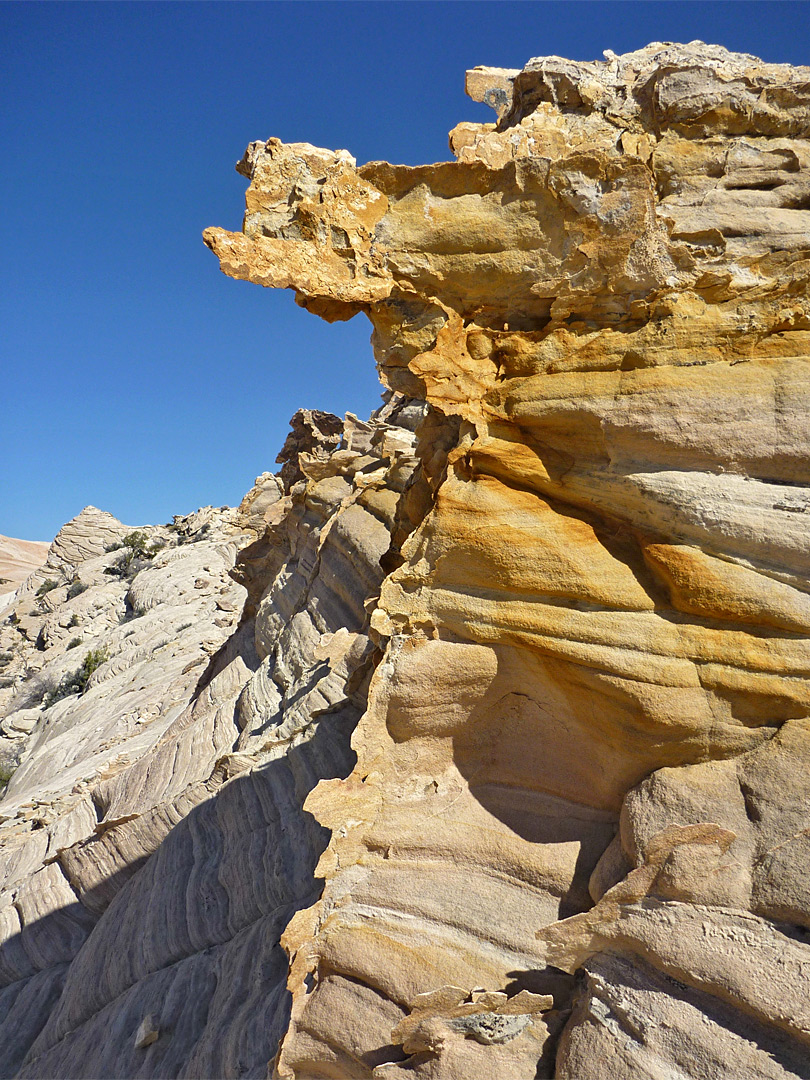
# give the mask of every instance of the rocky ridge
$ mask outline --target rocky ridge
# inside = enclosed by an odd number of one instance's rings
[[[641,1075],[807,1077],[810,902],[807,873],[810,644],[808,514],[810,307],[810,72],[697,43],[661,44],[589,64],[539,57],[520,71],[479,68],[468,73],[468,93],[496,109],[495,124],[460,124],[450,135],[456,161],[411,169],[274,139],[251,144],[237,168],[249,179],[243,232],[205,231],[226,274],[295,292],[298,303],[330,321],[365,313],[388,402],[369,422],[302,410],[294,419],[278,476],[263,474],[238,510],[206,511],[142,536],[103,516],[68,524],[2,624],[10,679],[1,730],[21,761],[0,804],[2,848],[0,1038],[5,1076],[277,1076],[281,1078],[635,1078]],[[71,652],[103,655],[77,693]],[[81,648],[68,649],[74,615],[88,620]]]

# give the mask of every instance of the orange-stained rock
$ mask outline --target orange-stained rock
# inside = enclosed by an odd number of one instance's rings
[[[300,409],[274,475],[262,474],[237,511],[207,509],[149,533],[164,549],[127,562],[125,526],[91,509],[64,527],[50,553],[56,587],[36,594],[48,566],[21,589],[0,629],[8,670],[2,731],[20,763],[0,804],[0,1052],[5,1072],[22,1076],[276,1076],[284,1080],[504,1080],[806,1076],[810,1033],[810,734],[810,72],[697,43],[661,44],[590,63],[538,57],[520,71],[478,68],[467,74],[470,96],[494,106],[496,123],[458,125],[450,135],[455,161],[409,168],[273,139],[252,143],[238,169],[250,181],[243,232],[207,229],[205,238],[228,275],[295,292],[298,303],[329,321],[367,314],[387,401],[368,422]],[[76,620],[105,658],[83,690],[51,700],[80,659],[69,646]]]
[[[322,901],[287,928],[294,1015],[276,1066],[279,1077],[400,1075],[405,1066],[371,1064],[372,1042],[342,1042],[343,1016],[359,1006],[345,979],[403,1010],[438,987],[555,990],[562,1006],[569,991],[544,965],[556,961],[533,931],[545,924],[562,957],[571,914],[605,909],[632,861],[613,835],[627,794],[661,771],[689,778],[765,752],[785,724],[810,715],[810,300],[810,73],[697,43],[658,45],[590,64],[539,58],[522,70],[474,69],[467,91],[496,110],[497,124],[462,124],[450,135],[457,162],[415,168],[323,157],[322,175],[340,168],[353,215],[361,187],[380,215],[338,252],[327,238],[337,210],[326,193],[315,211],[323,224],[302,256],[295,221],[306,229],[314,213],[275,141],[252,145],[246,235],[205,234],[229,274],[239,248],[238,277],[295,288],[299,302],[330,319],[362,309],[372,321],[377,364],[387,385],[426,400],[438,418],[422,428],[417,453],[427,462],[444,417],[444,450],[425,472],[427,499],[413,516],[370,621],[385,650],[352,743],[359,760],[350,778],[321,783],[306,805],[333,835],[317,869],[326,879]],[[412,1076],[549,1076],[555,1036],[514,1031],[508,1061],[485,1049],[460,1053],[445,1012],[395,1027]],[[696,886],[700,875],[728,875],[729,836],[707,804],[703,839],[678,842],[656,873],[674,904],[731,902],[742,910],[799,912],[803,886],[757,885],[757,896],[786,896],[771,909],[751,908],[751,889]],[[698,1064],[663,1042],[631,1067],[698,1074]],[[568,1032],[561,1043],[568,1076],[580,1075],[587,1040]],[[265,198],[292,219],[256,238],[253,220]],[[656,908],[627,961],[660,947]],[[731,1006],[758,1010],[763,1024],[785,1025],[742,986]],[[316,151],[286,148],[303,173]],[[743,933],[730,946],[744,967],[748,939]],[[595,1013],[583,1004],[570,1024],[587,1024]],[[637,976],[640,1002],[656,981]],[[793,856],[779,871],[803,877]],[[620,929],[603,937],[621,951]],[[695,933],[691,907],[683,933]],[[703,994],[718,993],[707,974]]]

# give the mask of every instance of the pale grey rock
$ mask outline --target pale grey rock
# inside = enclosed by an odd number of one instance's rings
[[[0,957],[9,987],[22,988],[55,971],[65,991],[36,1014],[24,1048],[16,1041],[1,1065],[6,1076],[27,1057],[20,1076],[264,1075],[287,1021],[286,959],[278,940],[295,910],[317,898],[315,867],[325,832],[301,807],[308,792],[321,778],[346,775],[354,761],[349,738],[363,707],[375,649],[368,636],[368,599],[378,593],[391,530],[370,507],[375,493],[387,491],[387,471],[414,467],[411,432],[375,419],[363,425],[362,450],[336,449],[331,456],[302,429],[288,444],[286,463],[300,475],[285,496],[281,480],[264,473],[238,511],[205,509],[165,527],[145,530],[156,550],[125,577],[115,575],[121,549],[91,553],[69,571],[84,589],[57,588],[39,629],[40,651],[14,628],[15,657],[39,655],[39,671],[16,688],[7,726],[25,740],[24,758],[0,804],[0,915],[4,928]],[[30,707],[42,687],[54,687],[86,655],[89,646],[104,649],[108,657],[92,674],[84,692]],[[69,634],[82,631],[82,647],[67,648]]]
[[[112,515],[88,505],[74,518],[62,527],[52,543],[49,550],[43,573],[51,569],[64,571],[72,568],[94,556],[102,554],[107,546],[120,542],[129,531],[127,527]]]
[[[135,1040],[135,1049],[144,1049],[159,1039],[160,1030],[156,1025],[153,1014],[148,1014],[141,1023],[136,1033]]]
[[[640,1077],[676,1077],[692,1080],[714,1080],[722,1076],[783,1080],[810,1077],[810,1065],[805,1048],[798,1047],[780,1029],[737,1011],[718,998],[656,970],[637,958],[633,962],[604,952],[585,962],[573,1016],[561,1039],[557,1057],[556,1077],[563,1080],[636,1080]]]
[[[0,731],[8,737],[13,738],[20,735],[29,735],[41,717],[39,710],[21,709],[6,716],[0,724]]]

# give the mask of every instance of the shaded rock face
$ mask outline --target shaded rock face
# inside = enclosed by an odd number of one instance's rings
[[[296,910],[314,904],[321,891],[313,869],[329,835],[301,806],[308,792],[323,778],[348,775],[355,760],[349,739],[366,702],[368,681],[379,651],[369,638],[367,601],[378,594],[400,498],[416,465],[412,415],[422,409],[392,396],[369,423],[320,413],[295,416],[281,475],[262,474],[237,510],[207,508],[167,525],[133,530],[89,507],[59,532],[44,566],[18,591],[0,630],[6,671],[0,751],[7,752],[10,778],[0,801],[0,1076],[264,1076],[289,1019],[288,960],[278,940]]]
[[[366,314],[387,402],[368,422],[301,409],[279,457],[280,475],[262,474],[237,510],[208,508],[163,528],[133,530],[91,508],[66,526],[3,617],[2,738],[15,768],[0,804],[0,1075],[33,1077],[526,1078],[808,1076],[810,660],[807,509],[810,328],[810,72],[696,43],[660,45],[593,63],[533,59],[522,72],[480,68],[468,73],[468,93],[496,109],[496,124],[461,124],[450,135],[457,161],[414,168],[354,160],[307,144],[252,143],[237,168],[250,180],[243,233],[205,232],[226,274],[295,292],[298,303],[330,321]]]

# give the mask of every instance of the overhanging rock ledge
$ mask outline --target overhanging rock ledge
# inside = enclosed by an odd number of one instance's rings
[[[810,597],[808,591],[810,272],[810,72],[696,42],[661,44],[589,64],[540,57],[520,71],[479,68],[468,73],[468,92],[497,110],[493,124],[460,124],[449,137],[457,161],[413,168],[353,159],[303,144],[252,143],[239,167],[250,180],[243,234],[208,229],[204,237],[228,275],[295,290],[298,302],[328,320],[366,313],[383,383],[429,405],[416,445],[422,463],[395,567],[385,580],[370,623],[384,651],[352,744],[359,760],[348,779],[321,782],[305,804],[333,836],[319,864],[324,896],[287,927],[294,1014],[276,1065],[278,1076],[632,1076],[667,1068],[702,1077],[700,1061],[758,1076],[806,1075],[806,945],[801,928],[810,925],[806,864]],[[502,1038],[478,1039],[463,1015],[525,1017]],[[518,1005],[519,991],[553,995],[554,1009]],[[561,971],[582,972],[574,988]]]
[[[808,1078],[810,973],[810,72],[698,43],[660,44],[590,63],[538,57],[521,70],[473,68],[467,90],[494,108],[493,124],[459,124],[449,136],[456,161],[414,167],[368,162],[304,143],[252,142],[238,168],[249,181],[243,232],[205,231],[227,275],[294,291],[299,304],[330,321],[365,313],[386,400],[369,421],[303,409],[294,417],[278,475],[262,474],[237,510],[211,508],[139,534],[92,507],[62,529],[44,566],[9,599],[0,623],[2,735],[20,762],[0,800],[0,1075],[28,1077],[277,1077],[283,1080],[637,1080],[638,1076]]]

